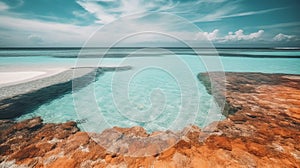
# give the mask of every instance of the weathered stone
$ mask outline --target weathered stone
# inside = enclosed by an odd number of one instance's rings
[[[229,138],[224,136],[213,136],[215,135],[211,136],[207,139],[206,144],[210,147],[214,149],[219,149],[219,148],[227,150],[232,150],[232,148],[231,143]]]

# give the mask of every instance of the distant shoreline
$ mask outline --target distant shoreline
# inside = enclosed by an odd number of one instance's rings
[[[45,50],[45,49],[49,50],[64,49],[62,50],[86,49],[136,49],[151,48],[155,48],[174,49],[191,49],[191,47],[0,47],[0,50],[33,50],[31,49],[40,50]],[[193,49],[247,49],[255,49],[274,50],[300,50],[300,47],[217,47],[213,48],[209,47],[193,47]]]
[[[42,56],[38,52],[50,51],[48,52],[64,51],[64,54],[58,54],[47,55],[56,58],[76,58],[80,56],[80,58],[97,58],[101,57],[110,58],[138,57],[160,56],[171,55],[189,55],[191,56],[196,55],[205,56],[203,57],[210,56],[233,57],[265,58],[300,58],[300,48],[284,48],[280,47],[274,48],[198,48],[174,47],[161,47],[166,50],[162,50],[157,48],[125,47],[116,47],[108,48],[94,47],[86,48],[82,49],[77,47],[52,47],[24,48],[0,48],[0,58],[11,57]],[[280,52],[286,54],[276,54],[276,52]],[[26,51],[33,52],[28,54]],[[18,52],[23,51],[25,52]]]

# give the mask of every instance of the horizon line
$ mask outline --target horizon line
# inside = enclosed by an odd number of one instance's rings
[[[50,46],[48,47],[0,47],[1,50],[6,49],[17,49],[15,50],[22,49],[71,49],[110,49],[132,49],[151,48],[156,48],[173,49],[281,49],[296,50],[300,50],[300,47],[162,47],[164,46],[158,47],[145,47],[147,46],[141,47],[74,47],[58,47]]]

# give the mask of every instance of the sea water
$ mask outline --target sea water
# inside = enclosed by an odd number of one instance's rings
[[[124,100],[128,98],[123,105],[140,111],[140,115],[144,115],[145,111],[151,109],[151,94],[155,88],[159,88],[165,96],[164,109],[151,120],[136,120],[127,115],[118,108],[114,99],[114,92],[112,88],[112,82],[116,73],[125,73],[121,71],[106,71],[98,77],[96,81],[88,86],[76,92],[76,95],[80,95],[80,100],[85,100],[85,96],[90,96],[91,87],[98,107],[93,107],[88,100],[83,103],[74,103],[78,97],[74,97],[74,93],[68,93],[47,103],[43,104],[33,111],[22,115],[15,120],[22,120],[37,116],[41,116],[45,122],[52,122],[57,123],[69,121],[78,121],[79,127],[87,131],[101,131],[106,128],[114,126],[129,127],[137,125],[142,126],[149,132],[160,130],[172,129],[175,121],[180,120],[186,120],[185,124],[194,124],[202,127],[212,122],[223,119],[221,111],[214,102],[212,96],[207,93],[205,88],[201,82],[197,80],[197,74],[201,72],[206,72],[207,70],[203,64],[199,63],[199,58],[189,51],[181,51],[178,57],[189,66],[192,74],[197,81],[197,89],[189,92],[199,93],[197,111],[191,111],[187,108],[183,110],[187,112],[181,112],[182,91],[175,78],[166,72],[155,68],[145,70],[134,76],[128,85],[129,89],[124,96]],[[300,74],[300,64],[299,51],[279,50],[281,51],[271,50],[232,50],[219,51],[222,52],[233,53],[234,57],[219,57],[222,63],[225,71],[236,72],[253,72],[276,73]],[[0,50],[0,70],[6,67],[23,66],[74,66],[76,62],[76,57],[79,51],[78,49],[42,50]],[[101,66],[110,65],[116,65],[125,59],[117,56],[102,59]],[[240,53],[257,56],[260,55],[265,56],[261,58],[239,57],[235,56]],[[123,50],[118,48],[114,53],[121,54],[131,53],[133,49]],[[295,56],[295,58],[267,58],[268,55],[275,56]],[[145,60],[143,57],[132,57],[131,59],[137,62]],[[122,85],[122,81],[115,81],[117,86]],[[91,51],[91,56],[96,54]],[[93,59],[85,58],[91,61]],[[84,109],[79,112],[78,109]],[[184,85],[188,86],[188,82]],[[128,65],[134,67],[134,65]]]

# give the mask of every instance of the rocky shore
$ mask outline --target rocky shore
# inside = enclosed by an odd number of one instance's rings
[[[149,134],[141,127],[123,128],[113,128],[106,130],[100,134],[90,134],[79,130],[74,121],[60,124],[43,124],[41,118],[35,118],[17,123],[9,120],[0,120],[0,167],[121,167],[300,167],[300,76],[296,75],[252,73],[226,73],[226,90],[218,88],[219,76],[217,72],[208,74],[198,74],[210,93],[210,83],[215,82],[215,86],[219,96],[226,98],[226,113],[227,119],[213,123],[201,130],[196,126],[190,126],[179,132],[166,131]]]

